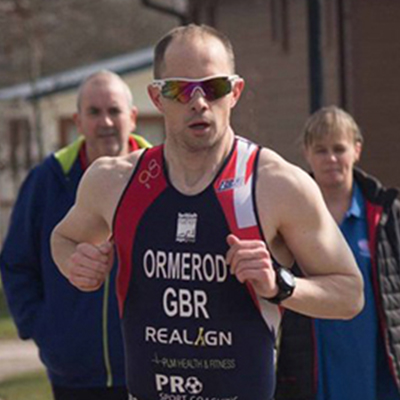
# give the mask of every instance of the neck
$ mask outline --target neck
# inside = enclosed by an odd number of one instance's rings
[[[165,141],[164,151],[169,177],[174,186],[184,194],[193,195],[198,193],[205,189],[212,181],[215,177],[229,153],[232,147],[234,139],[234,132],[229,128],[229,132],[224,135],[223,139],[211,146],[195,150],[189,150],[170,140]]]
[[[99,158],[102,157],[113,157],[124,156],[128,154],[132,149],[132,145],[129,141],[129,143],[127,143],[122,146],[117,145],[115,148],[108,149],[105,151],[97,151],[97,149],[93,149],[88,146],[86,146],[85,150],[88,166],[90,165]]]

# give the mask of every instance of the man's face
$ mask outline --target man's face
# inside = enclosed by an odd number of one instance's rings
[[[126,91],[119,81],[107,76],[99,76],[86,83],[81,95],[80,111],[74,115],[74,119],[81,134],[85,137],[86,143],[86,149],[89,163],[102,156],[115,156],[127,154],[129,149],[128,142],[130,133],[136,129],[136,123],[137,109],[130,107]]]
[[[230,116],[231,110],[239,99],[244,83],[240,78],[234,85],[232,92],[216,100],[208,101],[199,90],[195,90],[190,100],[184,104],[177,101],[165,98],[161,95],[159,88],[149,87],[150,96],[159,110],[164,114],[167,140],[182,146],[187,150],[193,152],[208,149],[224,138],[227,131],[230,126]],[[178,77],[189,79],[198,79],[218,75],[224,75],[229,76],[233,74],[232,67],[227,51],[221,42],[215,38],[206,35],[177,38],[167,47],[161,79]]]

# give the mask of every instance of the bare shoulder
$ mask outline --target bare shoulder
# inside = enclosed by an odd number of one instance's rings
[[[126,156],[120,157],[102,157],[96,160],[88,169],[85,173],[78,190],[77,199],[77,203],[102,215],[107,221],[111,222],[113,213],[122,193],[126,186],[136,166],[142,151],[137,151]]]
[[[290,230],[293,225],[302,226],[308,225],[311,223],[320,224],[319,218],[325,218],[328,214],[320,191],[317,185],[311,177],[303,169],[288,162],[272,150],[264,149],[261,152],[258,172],[257,187],[257,203],[264,231],[267,237],[271,239],[277,236],[279,232],[283,232],[288,226]]]
[[[275,152],[268,149],[264,149],[261,151],[258,174],[258,190],[268,198],[280,199],[285,198],[285,204],[296,203],[298,200],[297,195],[305,196],[304,200],[310,200],[314,199],[314,195],[320,195],[319,188],[312,178],[304,170],[297,166],[288,162]]]
[[[121,183],[127,182],[135,167],[142,151],[140,150],[123,157],[101,157],[92,164],[85,174],[85,179],[90,181],[95,185],[99,185],[102,187],[114,187]]]

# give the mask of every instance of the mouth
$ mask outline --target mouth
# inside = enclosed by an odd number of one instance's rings
[[[197,121],[190,124],[189,123],[189,128],[194,130],[201,131],[205,130],[210,127],[210,123],[203,121]]]
[[[102,131],[104,132],[99,132],[98,135],[99,138],[112,138],[117,136],[117,132],[114,131],[110,132],[112,131]]]

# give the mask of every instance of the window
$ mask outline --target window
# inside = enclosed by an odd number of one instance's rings
[[[32,135],[28,118],[17,118],[9,121],[9,137],[10,153],[9,157],[10,167],[14,176],[23,170],[28,170],[33,166],[32,151],[32,144],[31,137]]]
[[[65,147],[66,146],[74,141],[79,135],[77,128],[74,121],[72,117],[61,117],[59,120],[59,142],[58,144],[59,148]]]

